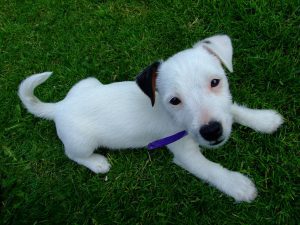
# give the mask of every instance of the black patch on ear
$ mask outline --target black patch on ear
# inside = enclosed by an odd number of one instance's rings
[[[153,105],[154,107],[155,99],[155,94],[156,82],[157,72],[158,68],[161,63],[158,61],[156,62],[155,62],[142,71],[136,78],[136,82],[137,84],[140,88],[151,100],[152,107]]]

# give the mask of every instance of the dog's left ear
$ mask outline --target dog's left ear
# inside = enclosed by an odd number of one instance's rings
[[[141,89],[151,100],[151,103],[153,107],[155,102],[155,97],[156,81],[158,68],[161,63],[162,62],[156,61],[158,62],[155,62],[143,70],[136,78],[136,82],[137,84]]]
[[[202,46],[212,54],[217,57],[230,72],[233,72],[232,59],[233,51],[232,44],[230,38],[226,35],[217,35],[205,39],[197,43],[192,47],[196,48]]]

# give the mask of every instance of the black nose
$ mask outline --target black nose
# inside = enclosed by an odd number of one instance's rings
[[[207,124],[208,125],[203,125],[200,129],[200,133],[203,138],[208,141],[217,141],[221,136],[223,131],[221,123],[220,123],[216,121],[212,121]]]

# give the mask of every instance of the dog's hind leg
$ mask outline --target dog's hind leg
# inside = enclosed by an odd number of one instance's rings
[[[102,155],[94,153],[87,157],[76,157],[67,154],[69,158],[81,165],[82,165],[88,168],[94,172],[95,173],[106,173],[109,171],[110,167],[110,165],[106,158]]]
[[[109,170],[111,166],[108,161],[103,155],[99,154],[93,153],[96,148],[96,146],[92,146],[91,143],[79,141],[77,139],[76,143],[70,144],[65,144],[64,142],[65,148],[65,152],[68,157],[79,164],[84,166],[96,173],[107,173]]]
[[[268,110],[250,109],[246,107],[237,105],[238,104],[233,104],[231,108],[232,114],[235,122],[239,123],[240,124],[251,128],[259,132],[266,133],[272,133],[277,130],[277,129],[283,122],[283,118],[280,114],[273,110]]]

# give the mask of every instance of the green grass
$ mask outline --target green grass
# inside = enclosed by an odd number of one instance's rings
[[[44,0],[40,1],[10,1],[0,0],[0,100],[1,104],[0,125],[0,189],[0,223],[7,224],[183,224],[299,224],[299,138],[300,127],[299,111],[300,99],[299,64],[300,16],[299,1],[139,1],[63,1]],[[27,76],[37,72],[54,71],[54,75],[35,92],[43,101],[57,101],[63,98],[72,85],[91,74],[105,83],[133,79],[140,70],[157,59],[163,59],[190,46],[198,40],[218,33],[225,33],[231,36],[234,47],[234,73],[228,75],[234,100],[252,107],[277,109],[285,118],[285,124],[273,135],[260,134],[238,125],[234,125],[231,140],[223,147],[216,150],[205,150],[204,154],[210,159],[226,167],[249,175],[257,185],[259,194],[255,202],[236,204],[232,199],[194,177],[172,163],[172,155],[165,149],[157,150],[149,156],[146,149],[118,152],[110,152],[104,149],[98,149],[106,154],[113,167],[107,175],[96,175],[69,160],[64,154],[62,144],[56,135],[54,123],[34,117],[23,108],[16,94],[19,83]]]

